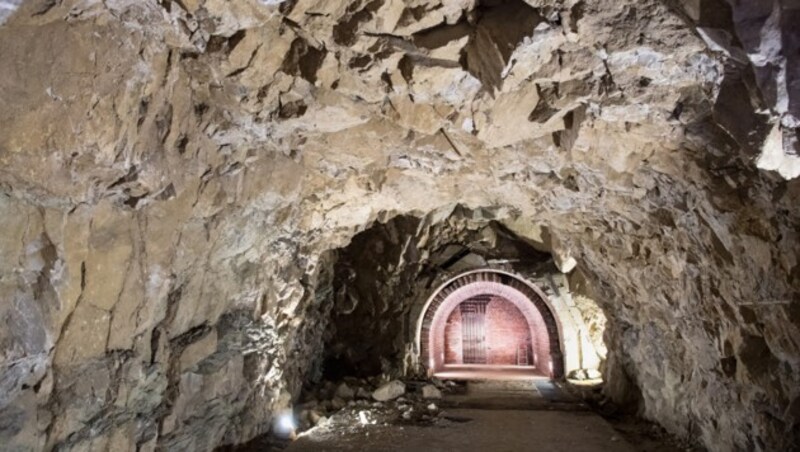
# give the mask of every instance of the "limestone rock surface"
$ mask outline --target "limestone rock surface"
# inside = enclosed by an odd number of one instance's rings
[[[606,395],[679,435],[693,437],[712,450],[786,450],[800,442],[800,237],[798,13],[797,2],[701,0],[237,0],[5,0],[0,3],[0,443],[11,450],[203,450],[245,442],[269,430],[275,414],[295,404],[303,384],[352,365],[395,376],[413,372],[406,332],[413,331],[412,309],[451,272],[482,266],[537,268],[547,255],[570,288],[579,315],[590,325],[587,339],[607,350],[601,363]],[[503,256],[533,256],[535,262],[506,262]]]

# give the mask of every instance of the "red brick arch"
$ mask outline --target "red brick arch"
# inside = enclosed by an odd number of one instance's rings
[[[440,287],[429,299],[424,308],[418,323],[417,342],[419,353],[419,363],[427,373],[432,373],[440,369],[444,361],[444,329],[448,316],[460,303],[477,296],[490,295],[501,297],[510,302],[520,310],[530,326],[535,351],[539,357],[540,363],[544,363],[543,357],[548,356],[552,369],[543,368],[554,378],[562,378],[564,374],[564,363],[560,337],[559,323],[544,294],[535,286],[512,274],[495,270],[481,270],[466,273],[450,280]]]

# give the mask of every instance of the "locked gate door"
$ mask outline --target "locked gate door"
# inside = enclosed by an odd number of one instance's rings
[[[474,298],[461,303],[460,306],[460,311],[462,319],[462,355],[464,364],[487,364],[486,331],[486,307],[489,301],[489,297],[484,298]]]

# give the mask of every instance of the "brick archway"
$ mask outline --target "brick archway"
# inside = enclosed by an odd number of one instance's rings
[[[536,287],[520,278],[508,273],[495,270],[480,270],[466,273],[450,280],[440,287],[429,299],[418,322],[417,337],[417,345],[419,352],[419,363],[427,373],[433,373],[444,365],[444,330],[447,319],[452,311],[463,302],[478,296],[487,295],[501,297],[514,305],[522,313],[529,325],[534,345],[534,352],[539,355],[541,364],[547,364],[539,368],[553,378],[559,379],[564,376],[564,362],[560,334],[560,325],[544,294]],[[549,357],[546,361],[541,357]]]

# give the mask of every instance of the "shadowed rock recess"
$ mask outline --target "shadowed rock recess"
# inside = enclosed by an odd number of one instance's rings
[[[608,351],[601,365],[605,396],[679,436],[693,438],[711,450],[793,450],[800,442],[800,5],[796,1],[672,0],[0,0],[0,442],[1,450],[205,450],[242,443],[268,432],[277,412],[297,402],[302,386],[330,374],[411,376],[420,371],[409,357],[420,304],[445,280],[467,269],[498,268],[529,276],[555,274],[576,296],[595,300],[608,323],[590,339]]]

